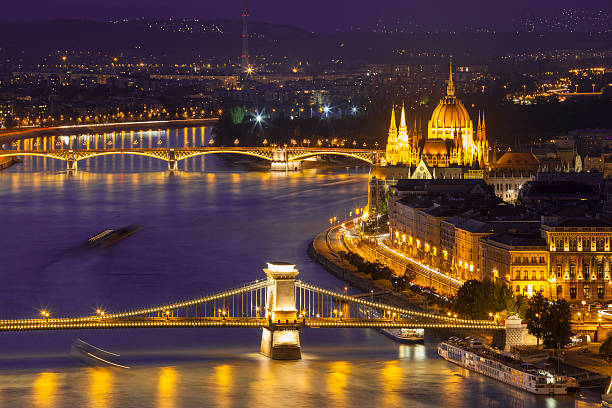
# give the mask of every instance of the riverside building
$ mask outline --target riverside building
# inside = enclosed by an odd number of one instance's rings
[[[506,283],[515,293],[530,296],[539,291],[550,299],[565,299],[571,302],[612,300],[611,262],[612,223],[602,218],[601,205],[595,200],[580,200],[577,193],[575,200],[567,200],[566,193],[561,200],[543,207],[541,203],[529,206],[507,204],[494,195],[492,186],[487,186],[483,180],[403,180],[389,190],[389,242],[395,249],[452,277],[463,280],[488,278]]]

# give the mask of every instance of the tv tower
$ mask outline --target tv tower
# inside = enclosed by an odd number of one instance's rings
[[[242,54],[241,58],[242,60],[241,64],[243,72],[249,72],[250,68],[249,59],[250,57],[248,45],[248,40],[249,36],[248,31],[248,0],[244,0],[244,6],[242,14],[243,23],[242,42]]]

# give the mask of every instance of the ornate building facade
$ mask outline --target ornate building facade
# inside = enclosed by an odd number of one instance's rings
[[[414,118],[408,122],[403,104],[399,112],[399,127],[397,123],[397,113],[395,108],[392,109],[385,158],[380,166],[371,169],[369,184],[369,208],[375,212],[377,204],[386,197],[389,187],[396,184],[400,179],[484,179],[489,169],[489,144],[487,140],[484,115],[478,115],[478,122],[475,128],[465,107],[455,94],[451,61],[451,66],[446,93],[434,110],[427,125],[426,137],[425,138],[420,119]]]
[[[414,119],[412,128],[408,130],[404,105],[401,109],[399,129],[396,125],[395,109],[392,109],[386,154],[386,164],[413,167],[424,161],[429,167],[448,167],[453,165],[474,168],[485,169],[489,164],[489,146],[486,136],[486,128],[484,116],[478,115],[478,123],[475,128],[466,109],[460,99],[455,96],[451,60],[451,66],[447,88],[445,96],[434,110],[427,126],[427,139],[423,141],[420,124]]]

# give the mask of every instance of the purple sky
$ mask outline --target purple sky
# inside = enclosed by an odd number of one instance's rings
[[[251,15],[254,20],[295,25],[315,31],[334,31],[337,27],[360,26],[372,26],[379,17],[388,20],[399,18],[425,24],[437,23],[441,26],[487,25],[478,22],[491,22],[497,27],[514,16],[527,14],[553,14],[562,8],[602,9],[610,12],[612,2],[608,0],[585,0],[580,2],[567,0],[447,0],[425,1],[395,0],[305,0],[250,0]],[[1,20],[35,20],[61,18],[85,18],[101,20],[128,17],[196,17],[204,19],[225,18],[239,18],[243,0],[45,0],[11,1],[3,2]]]

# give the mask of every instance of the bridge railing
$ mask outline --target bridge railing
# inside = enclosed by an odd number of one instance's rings
[[[296,301],[299,313],[306,317],[317,318],[329,317],[336,318],[370,319],[374,320],[385,319],[398,319],[423,323],[443,323],[447,325],[466,325],[471,327],[486,326],[498,326],[495,322],[484,320],[463,319],[417,311],[352,297],[347,294],[343,294],[320,288],[302,281],[296,281]]]

